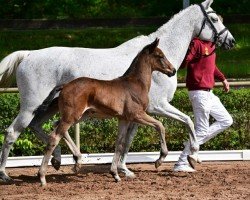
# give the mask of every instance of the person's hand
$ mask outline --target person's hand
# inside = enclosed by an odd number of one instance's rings
[[[226,78],[222,83],[223,83],[223,88],[225,92],[229,92],[230,88],[229,84]]]

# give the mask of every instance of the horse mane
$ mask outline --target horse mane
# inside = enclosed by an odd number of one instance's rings
[[[157,32],[161,32],[163,28],[164,29],[167,25],[169,25],[178,17],[184,14],[191,8],[192,8],[198,4],[192,4],[186,8],[181,10],[177,13],[172,16],[171,17],[168,21],[158,28],[154,33]],[[151,34],[153,34],[152,32]]]

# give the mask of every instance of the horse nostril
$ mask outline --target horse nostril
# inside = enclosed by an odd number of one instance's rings
[[[176,73],[176,69],[173,70],[173,75],[177,74]]]
[[[236,43],[235,39],[232,39],[231,42],[231,46],[234,46]]]

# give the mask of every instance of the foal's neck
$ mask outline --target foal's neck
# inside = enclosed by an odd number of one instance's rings
[[[144,90],[145,88],[148,93],[149,90],[151,85],[152,71],[153,71],[151,65],[151,64],[148,59],[145,55],[140,55],[143,56],[143,59],[139,58],[135,58],[133,61],[131,65],[121,78],[130,80],[130,83],[140,84]]]

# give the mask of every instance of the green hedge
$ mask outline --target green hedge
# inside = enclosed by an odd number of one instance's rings
[[[240,88],[242,89],[233,89],[227,94],[221,91],[221,89],[216,89],[214,92],[218,95],[225,106],[232,115],[235,123],[228,129],[201,147],[201,149],[205,150],[250,149],[250,89]],[[85,153],[110,152],[114,151],[115,142],[117,131],[117,121],[115,118],[110,120],[88,120],[82,123],[81,124],[81,152]],[[185,125],[172,119],[154,116],[163,122],[167,132],[166,137],[169,150],[173,151],[182,149],[183,147],[182,143],[187,139],[187,134],[188,130]],[[0,94],[0,144],[3,140],[4,129],[8,127],[18,112],[18,105],[19,99],[18,94]],[[141,126],[138,131],[132,144],[130,151],[159,151],[160,147],[159,142],[159,137],[155,130],[146,126]],[[38,155],[43,154],[44,146],[35,136],[30,130],[26,129],[15,144],[11,152],[11,155]],[[188,98],[186,89],[178,89],[172,102],[172,104],[193,118],[191,105]],[[51,129],[52,120],[43,126],[48,133]],[[61,142],[63,153],[69,153],[69,149],[65,147],[65,143]],[[73,130],[70,130],[71,135],[73,136]]]

